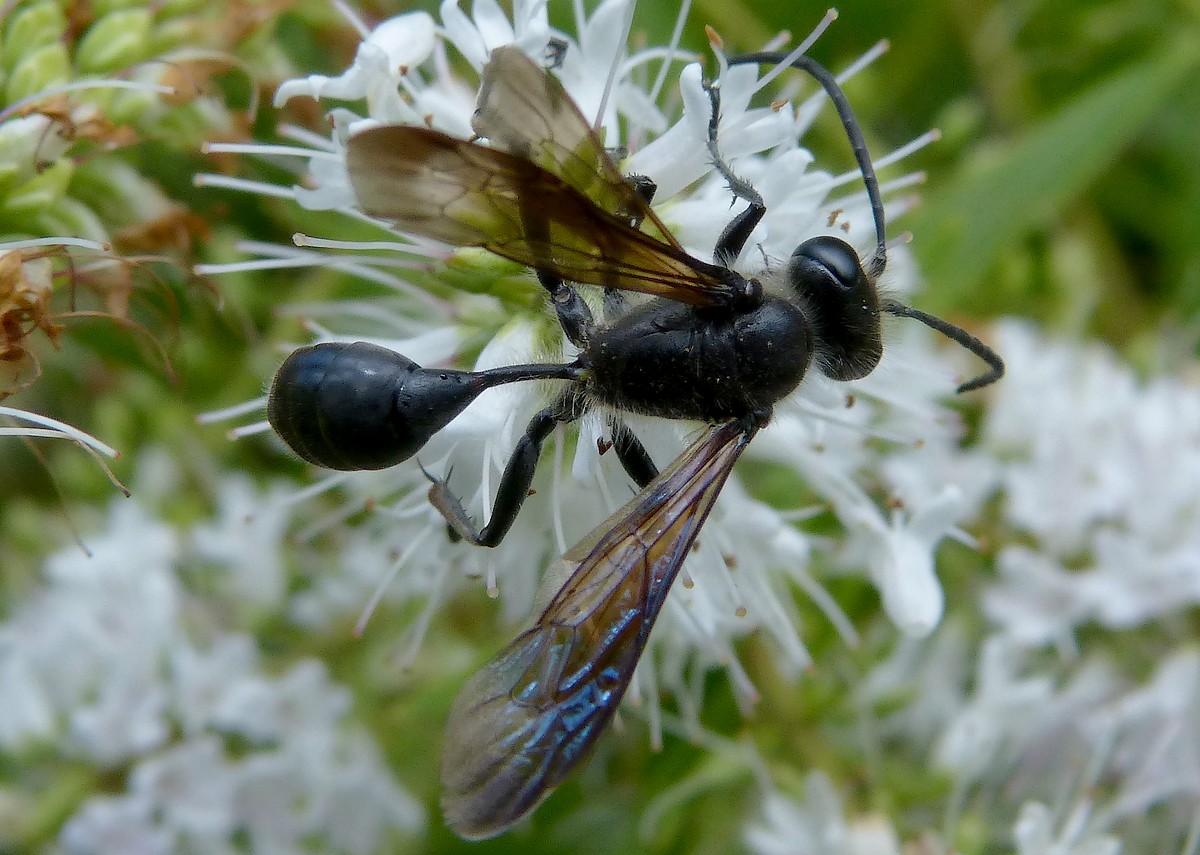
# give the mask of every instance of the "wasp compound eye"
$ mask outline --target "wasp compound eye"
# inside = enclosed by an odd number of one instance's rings
[[[804,302],[818,333],[820,368],[826,376],[839,381],[858,379],[870,373],[882,357],[879,301],[874,282],[864,269],[857,254],[849,244],[833,236],[820,236],[805,241],[794,252],[789,264],[789,283]]]
[[[836,237],[822,236],[806,240],[792,254],[792,269],[801,271],[805,282],[815,284],[819,278],[824,278],[829,286],[850,290],[855,289],[865,275],[857,253],[850,245]]]
[[[473,373],[446,369],[425,370],[403,355],[377,345],[358,343],[322,343],[297,350],[287,358],[276,375],[268,399],[268,420],[287,445],[306,461],[337,470],[383,469],[410,458],[435,434],[463,410],[488,384]]]

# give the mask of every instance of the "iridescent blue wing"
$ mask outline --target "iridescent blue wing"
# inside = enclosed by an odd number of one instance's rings
[[[672,582],[730,472],[755,430],[738,421],[710,428],[649,485],[555,563],[547,575],[569,577],[532,626],[467,681],[452,705],[447,727],[442,767],[442,805],[448,825],[465,838],[480,839],[500,834],[532,810],[584,758],[611,717],[627,687]]]

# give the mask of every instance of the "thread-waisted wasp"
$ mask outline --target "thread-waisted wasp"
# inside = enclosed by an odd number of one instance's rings
[[[668,591],[736,460],[782,399],[794,391],[812,366],[833,380],[861,379],[873,370],[882,356],[881,313],[914,318],[946,335],[984,360],[990,370],[957,388],[960,393],[992,383],[1004,373],[999,355],[964,330],[878,294],[875,283],[887,263],[883,204],[865,142],[842,91],[828,71],[804,55],[790,62],[819,81],[837,108],[865,182],[876,231],[876,248],[865,262],[841,239],[822,235],[801,242],[786,265],[755,279],[731,269],[766,210],[761,195],[733,172],[718,152],[720,89],[707,85],[712,110],[707,133],[708,155],[734,195],[749,204],[720,233],[712,264],[689,255],[651,209],[652,181],[623,176],[559,80],[512,45],[495,50],[485,68],[473,128],[488,146],[422,127],[384,125],[355,134],[347,142],[348,172],[362,210],[405,232],[459,246],[481,247],[531,268],[547,291],[565,335],[580,351],[571,363],[513,365],[477,372],[421,367],[396,352],[368,344],[318,344],[292,353],[276,375],[267,408],[272,426],[303,459],[335,469],[380,469],[408,459],[487,388],[524,380],[560,380],[564,390],[529,422],[502,475],[489,521],[478,528],[444,480],[431,477],[430,500],[445,518],[453,538],[495,547],[510,529],[529,491],[543,443],[556,424],[578,420],[590,407],[610,407],[615,455],[642,491],[564,554],[545,574],[546,605],[530,627],[465,683],[450,712],[442,764],[443,806],[448,824],[466,838],[500,834],[534,808],[581,761],[611,718],[629,683]],[[642,443],[620,419],[621,411],[708,423],[708,429],[660,473]],[[570,282],[604,287],[613,310],[599,323]],[[733,57],[729,64],[783,62],[782,52]],[[627,307],[616,293],[641,292],[651,298]]]

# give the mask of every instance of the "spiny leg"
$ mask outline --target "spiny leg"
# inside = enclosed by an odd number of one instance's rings
[[[544,56],[544,68],[551,70],[557,70],[561,68],[569,48],[569,43],[561,38],[551,37],[546,46]]]
[[[728,267],[739,257],[749,237],[766,212],[766,207],[761,195],[750,183],[736,175],[720,155],[718,147],[718,132],[720,117],[720,94],[718,85],[705,81],[704,86],[709,95],[712,109],[709,123],[707,144],[714,166],[726,181],[730,190],[735,196],[748,202],[748,208],[736,216],[724,229],[718,239],[714,251],[714,261]]]
[[[752,53],[733,57],[728,60],[730,66],[742,64],[780,63],[788,60],[791,66],[808,74],[820,84],[830,99],[845,130],[864,181],[875,225],[877,245],[874,253],[865,265],[869,276],[878,277],[886,267],[887,257],[884,210],[879,185],[862,131],[851,107],[835,76],[819,63],[807,56],[792,57],[782,51]]]
[[[650,206],[657,191],[657,183],[647,176],[641,175],[627,175],[626,180],[633,188],[637,197],[644,203],[644,208],[634,211],[619,211],[618,215],[625,217],[633,228],[640,228],[641,224],[644,219],[646,211]]]
[[[479,546],[494,547],[500,543],[513,525],[525,500],[528,496],[545,439],[558,423],[576,421],[587,410],[582,396],[574,389],[561,395],[555,402],[535,415],[511,454],[500,481],[490,519],[482,529],[478,529],[465,510],[460,499],[450,491],[445,479],[435,478],[426,473],[432,483],[428,499],[446,520],[452,539],[462,539]]]

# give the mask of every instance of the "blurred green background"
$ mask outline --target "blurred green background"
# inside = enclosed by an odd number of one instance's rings
[[[885,37],[891,51],[846,86],[876,157],[936,126],[942,140],[883,173],[883,179],[917,168],[929,173],[918,210],[889,226],[889,234],[914,233],[913,247],[928,283],[918,305],[966,323],[1000,315],[1027,315],[1064,334],[1109,340],[1148,372],[1182,364],[1195,357],[1200,321],[1200,90],[1193,85],[1200,58],[1200,5],[1195,2],[1027,2],[1013,5],[945,0],[901,3],[851,0],[811,53],[836,71]],[[263,464],[262,443],[225,444],[219,430],[196,428],[193,414],[256,396],[278,359],[270,343],[300,335],[294,321],[282,322],[271,312],[278,303],[330,292],[321,274],[230,276],[202,284],[167,269],[156,287],[140,289],[133,310],[167,351],[171,370],[135,333],[98,322],[73,326],[59,354],[42,342],[43,380],[7,402],[74,423],[125,451],[124,475],[137,447],[156,440],[250,469]],[[210,222],[213,240],[199,246],[199,259],[228,261],[238,234],[288,244],[293,231],[320,223],[288,203],[191,187],[191,174],[211,170],[215,163],[191,151],[168,151],[152,138],[119,153]],[[338,73],[352,60],[355,41],[329,6],[316,1],[263,11],[262,28],[240,46],[248,55],[269,41],[299,73]],[[802,38],[825,9],[706,0],[693,7],[683,46],[704,50],[703,24],[717,27],[730,50],[754,49],[785,28]],[[40,462],[17,442],[4,442],[0,457],[13,497],[53,503],[53,489]],[[110,488],[73,449],[44,443],[40,450],[73,496],[102,497]],[[853,166],[841,131],[830,113],[808,141],[821,162],[839,169]],[[634,24],[652,42],[666,42],[678,11],[677,5],[641,2]],[[269,139],[278,117],[268,105],[277,78],[259,79],[264,103],[252,132]],[[242,158],[237,174],[279,180],[287,176]],[[369,3],[359,12],[376,20],[408,6]],[[230,99],[245,102],[245,80],[230,74]],[[569,4],[551,2],[554,19],[570,27]],[[289,114],[283,118],[313,122],[318,116]]]
[[[934,127],[943,139],[883,173],[884,179],[916,168],[929,173],[918,211],[888,226],[892,237],[908,230],[928,284],[919,305],[967,323],[1006,313],[1030,316],[1065,334],[1109,340],[1148,372],[1179,365],[1195,357],[1200,316],[1200,87],[1194,86],[1200,54],[1200,3],[1137,0],[995,3],[948,0],[902,3],[850,0],[811,53],[834,70],[845,66],[880,39],[889,39],[892,50],[846,86],[876,157]],[[321,294],[323,285],[293,274],[222,279],[202,285],[167,272],[165,289],[143,289],[134,308],[169,352],[173,373],[133,334],[97,323],[74,328],[62,353],[41,348],[45,379],[8,403],[67,420],[128,451],[155,437],[181,448],[193,443],[237,465],[262,465],[257,443],[223,447],[218,431],[196,429],[191,414],[256,395],[278,358],[267,346],[281,334],[272,310],[278,302]],[[260,72],[264,104],[252,131],[268,138],[278,118],[268,105],[274,85],[288,73],[339,73],[353,56],[355,40],[329,5],[316,1],[258,8],[257,28],[238,48]],[[235,233],[285,242],[313,216],[273,200],[191,188],[191,174],[214,166],[196,152],[164,152],[161,141],[148,140],[121,153],[209,221],[215,238],[198,249],[204,260],[227,260]],[[716,26],[731,51],[756,49],[781,29],[802,38],[824,13],[825,6],[704,0],[693,7],[682,45],[705,51],[704,24]],[[15,496],[50,499],[41,464],[16,443],[2,443],[0,459]],[[45,446],[52,470],[71,477],[73,495],[98,496],[108,489],[71,449]],[[853,165],[841,131],[830,113],[808,140],[822,163],[848,169]],[[652,42],[666,42],[679,10],[675,3],[642,2],[633,26]],[[370,2],[357,7],[368,21],[413,7]],[[552,18],[570,29],[570,4],[551,0]],[[239,174],[279,179],[285,176],[247,162]],[[245,102],[245,81],[230,75],[230,99]],[[282,118],[312,123],[320,117],[292,113]],[[272,68],[256,61],[270,44]],[[246,370],[228,371],[230,353]]]
[[[834,69],[843,66],[876,39],[890,39],[892,51],[846,87],[859,115],[872,132],[875,152],[887,151],[931,127],[940,128],[944,138],[909,161],[930,173],[921,210],[892,228],[909,229],[929,287],[923,297],[934,310],[1028,315],[1070,334],[1100,337],[1122,346],[1177,331],[1179,359],[1194,353],[1200,315],[1200,259],[1195,246],[1200,230],[1200,90],[1194,84],[1200,44],[1200,4],[1159,2],[879,2],[852,0],[837,6],[841,16],[813,52]],[[694,19],[710,19],[732,45],[755,44],[777,29],[805,30],[802,18],[818,11],[771,4],[728,4],[701,1]]]
[[[837,71],[883,38],[892,50],[845,87],[877,157],[935,126],[944,137],[883,177],[918,168],[929,172],[918,210],[888,227],[892,236],[909,229],[927,284],[916,304],[972,327],[1001,315],[1025,315],[1062,334],[1111,342],[1147,373],[1184,370],[1195,376],[1200,300],[1200,2],[1159,0],[1011,2],[847,0],[811,55]],[[258,439],[227,443],[222,426],[198,427],[195,414],[257,396],[278,361],[273,343],[301,338],[295,319],[276,317],[275,305],[362,287],[334,281],[329,272],[226,276],[207,284],[168,269],[135,299],[134,315],[166,349],[171,369],[135,333],[99,322],[73,326],[58,353],[41,341],[42,380],[6,403],[69,421],[124,451],[114,470],[128,480],[139,449],[158,444],[173,450],[197,488],[164,512],[183,521],[204,514],[214,471],[241,470],[262,478],[305,471]],[[587,834],[595,852],[722,852],[738,834],[730,802],[749,789],[745,765],[670,739],[665,753],[652,756],[639,739],[601,747],[619,777],[609,804],[587,803],[588,771],[564,787],[528,829],[479,847],[458,842],[434,819],[427,852],[554,852]],[[37,456],[15,439],[0,441],[3,494],[0,513],[0,604],[15,602],[33,585],[43,556],[70,543],[72,525],[87,523],[86,502],[104,503],[115,492],[84,455],[62,443],[40,443]],[[230,260],[238,236],[287,243],[296,230],[321,231],[312,215],[281,201],[191,187],[191,175],[214,168],[209,158],[150,139],[118,153],[208,220],[213,234],[184,262]],[[264,106],[251,131],[266,140],[280,117],[269,106],[273,86],[290,73],[339,73],[352,58],[356,41],[327,3],[308,2],[265,7],[237,49],[260,73]],[[756,49],[782,29],[802,38],[826,10],[817,4],[701,0],[693,8],[682,46],[703,52],[705,23],[720,31],[730,52]],[[765,696],[754,740],[764,749],[795,750],[790,736],[834,701],[839,674],[795,688],[771,684],[770,667],[754,671]],[[441,674],[433,662],[415,676],[429,689],[377,714],[376,735],[421,733],[435,742],[461,674]],[[401,781],[434,804],[435,754],[421,760],[393,743]],[[655,44],[667,41],[678,11],[676,4],[642,0],[633,26]],[[852,161],[837,121],[826,115],[810,143],[822,164],[849,169]],[[737,734],[740,724],[726,688],[714,685],[708,720],[716,729]],[[329,655],[338,677],[354,683],[356,666],[342,651],[318,649]],[[412,6],[355,4],[372,21]],[[480,649],[493,649],[509,632],[496,626],[479,634]],[[244,162],[235,173],[281,180],[268,166]],[[554,20],[570,31],[569,3],[550,0]],[[320,117],[294,105],[285,119],[320,126]],[[245,83],[232,74],[226,84],[231,101],[246,100]],[[429,639],[430,650],[446,640],[445,626]],[[683,799],[692,803],[685,815],[670,808]]]

